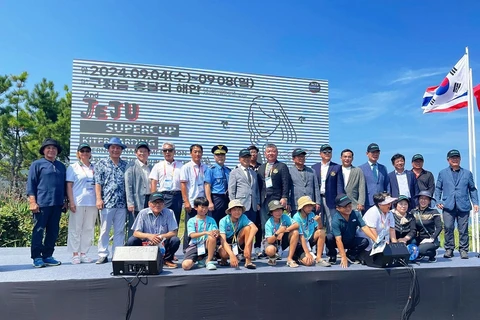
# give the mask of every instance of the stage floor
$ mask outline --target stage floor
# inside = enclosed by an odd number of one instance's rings
[[[94,319],[111,320],[126,319],[127,309],[131,307],[131,320],[142,319],[170,320],[227,319],[231,320],[252,319],[276,320],[320,317],[325,320],[382,320],[399,319],[408,299],[411,286],[411,270],[406,268],[378,269],[354,264],[343,270],[338,264],[329,268],[300,266],[294,269],[287,267],[285,258],[274,267],[268,266],[266,260],[256,260],[257,269],[221,267],[212,272],[203,268],[184,272],[181,268],[164,270],[161,275],[136,278],[111,276],[112,263],[71,265],[71,255],[65,247],[58,247],[53,255],[62,262],[61,266],[37,269],[32,266],[29,248],[0,248],[0,307],[2,319],[59,320],[63,319],[76,320]],[[461,260],[457,251],[454,259],[445,259],[440,249],[436,263],[423,262],[413,265],[418,281],[417,295],[419,302],[409,320],[480,319],[480,310],[477,306],[480,296],[477,286],[480,281],[480,260],[472,252],[469,260]],[[96,248],[92,248],[91,258],[96,258]],[[131,287],[125,280],[133,281]]]
[[[111,262],[99,266],[94,263],[73,265],[71,262],[71,256],[66,247],[57,247],[53,256],[62,262],[62,266],[49,267],[37,269],[32,266],[32,261],[30,258],[30,248],[0,248],[0,282],[50,281],[55,280],[63,280],[100,279],[114,277],[109,274],[113,271]],[[230,267],[219,267],[214,271],[210,271],[203,268],[195,268],[189,271],[184,271],[179,264],[179,268],[175,269],[166,269],[158,276],[204,275],[202,274],[217,275],[241,273],[305,272],[323,272],[361,270],[382,270],[360,265],[351,265],[346,269],[341,268],[338,259],[337,264],[331,267],[325,267],[313,266],[311,267],[301,266],[297,268],[290,268],[286,266],[286,257],[284,252],[284,258],[277,262],[277,266],[274,267],[267,265],[267,259],[261,259],[254,262],[257,266],[257,270],[247,270],[241,263],[239,269],[235,269]],[[415,269],[434,268],[463,267],[480,267],[480,259],[473,253],[469,254],[470,259],[460,259],[458,252],[455,252],[455,257],[451,259],[442,258],[444,251],[439,249],[436,263],[429,263],[425,261],[417,264],[411,264]],[[92,247],[89,256],[93,259],[97,259],[96,251],[96,247]],[[177,255],[181,263],[184,254],[180,250]]]

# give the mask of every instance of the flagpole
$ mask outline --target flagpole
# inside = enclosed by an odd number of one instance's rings
[[[475,133],[474,124],[473,101],[473,89],[472,72],[469,66],[469,51],[467,46],[465,50],[467,57],[466,61],[468,74],[468,89],[467,87],[468,103],[467,111],[468,117],[468,128],[469,150],[469,168],[472,173],[474,181],[476,187],[476,148]],[[472,234],[472,248],[474,252],[480,252],[480,236],[478,222],[478,213],[473,210],[470,213],[471,220]]]
[[[469,51],[467,46],[465,49],[466,58],[467,76],[467,95],[468,95],[467,99],[468,103],[467,110],[468,133],[469,153],[469,168],[474,176],[473,159],[473,140],[474,136],[472,133],[472,112],[471,112],[473,105],[471,102],[471,82],[469,62]],[[470,214],[472,233],[472,246],[473,252],[478,252],[477,247],[478,230],[477,229],[478,225],[475,222],[475,215],[474,210],[470,210]]]
[[[474,185],[477,186],[477,173],[476,150],[476,140],[475,121],[474,112],[473,89],[473,79],[472,70],[470,67],[469,72],[469,86],[468,90],[469,94],[469,105],[471,106],[469,110],[470,114],[471,127],[472,149],[472,156],[473,168],[472,173],[474,181]],[[473,228],[476,232],[474,235],[472,231],[472,237],[475,236],[474,241],[476,249],[480,252],[480,236],[478,220],[479,216],[479,212],[474,212],[473,216],[474,219],[472,224]]]

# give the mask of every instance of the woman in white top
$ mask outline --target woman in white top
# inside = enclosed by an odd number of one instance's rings
[[[395,220],[393,215],[391,211],[390,211],[392,203],[398,199],[392,197],[387,193],[378,193],[373,196],[374,203],[375,205],[369,209],[368,209],[363,218],[366,224],[371,230],[374,235],[377,239],[377,243],[384,238],[386,243],[392,242],[393,243],[397,242],[395,231]]]
[[[94,166],[90,163],[91,155],[91,148],[88,144],[84,143],[78,146],[77,151],[77,158],[80,160],[68,167],[66,176],[67,186],[67,192],[70,212],[69,219],[67,243],[69,250],[73,251],[72,264],[88,263],[93,261],[86,255],[93,241],[95,221],[99,211],[96,207],[96,202],[94,178]]]

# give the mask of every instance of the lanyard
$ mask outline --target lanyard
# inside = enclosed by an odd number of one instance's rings
[[[379,210],[378,209],[380,216],[381,226],[384,230],[386,228],[385,223],[387,219],[385,215]]]
[[[176,163],[174,160],[173,164],[172,177],[173,179],[175,169],[176,167]],[[167,161],[164,161],[164,176],[166,179],[166,165]]]
[[[201,176],[203,175],[203,171],[201,165],[200,163],[199,168],[198,174],[197,172],[194,164],[193,169],[195,175],[195,179],[196,181],[199,175]]]
[[[199,229],[199,225],[198,220],[196,217],[195,226],[195,231],[196,233],[200,232]],[[205,218],[204,223],[204,230],[203,232],[207,231],[207,222]],[[205,236],[201,236],[197,241],[198,242],[204,242],[204,240]]]
[[[232,243],[236,243],[236,231],[238,227],[239,223],[239,221],[238,219],[235,225],[234,225],[232,220],[231,219],[230,217],[230,222],[232,226],[233,230],[233,236]]]
[[[308,236],[307,230],[309,233],[309,219],[308,214],[305,219],[305,223],[302,221],[304,221],[302,217],[301,218],[301,214],[300,217],[302,220],[301,224],[302,228],[302,231],[304,235],[304,237],[306,233]],[[305,237],[307,240],[311,237],[309,236],[310,237]]]
[[[265,177],[270,177],[274,168],[274,164],[276,163],[271,164],[271,166],[268,162],[267,165],[268,166],[270,166],[270,169],[267,174],[267,170],[265,173]]]
[[[94,178],[93,177],[93,170],[91,163],[90,166],[87,168],[89,169],[92,168],[91,170],[92,174],[92,176],[90,177],[87,173],[84,168],[84,165],[86,168],[86,164],[85,166],[82,162],[79,161],[80,168],[81,168],[87,178]]]

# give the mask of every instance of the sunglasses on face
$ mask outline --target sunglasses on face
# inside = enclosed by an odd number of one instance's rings
[[[89,153],[92,151],[88,149],[82,149],[78,152],[83,153]]]
[[[163,153],[172,152],[175,150],[173,149],[163,149],[162,151]]]
[[[329,150],[325,150],[327,151],[321,151],[323,152],[321,153],[330,154],[333,152]]]

